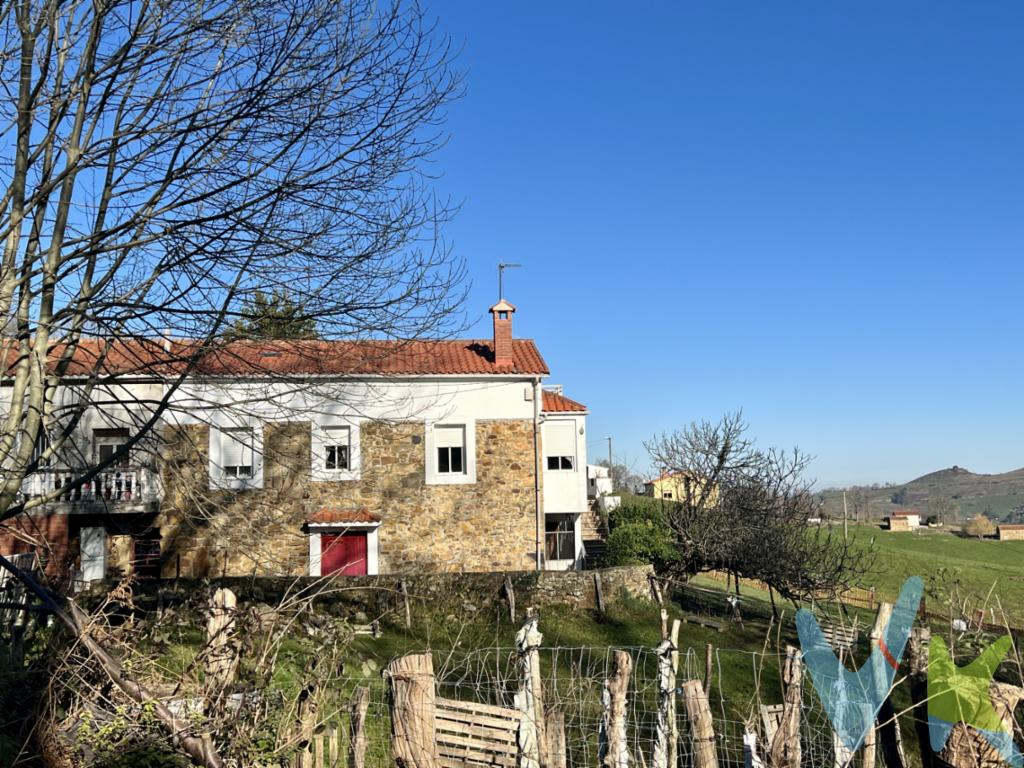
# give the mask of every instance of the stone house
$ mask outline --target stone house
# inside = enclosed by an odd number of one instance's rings
[[[0,554],[30,548],[22,527],[49,531],[45,555],[51,572],[66,570],[83,582],[130,572],[143,576],[310,575],[580,568],[584,555],[580,516],[587,510],[586,407],[541,383],[550,373],[533,340],[512,338],[514,306],[503,300],[491,308],[494,336],[484,340],[390,341],[236,341],[205,355],[172,387],[181,342],[159,342],[131,355],[134,362],[146,355],[147,365],[118,371],[118,386],[130,394],[102,407],[90,407],[77,427],[75,449],[28,478],[22,490],[26,499],[54,493],[85,468],[138,439],[118,464],[108,467],[87,484],[51,501],[0,534]],[[158,427],[141,437],[149,403],[162,401]],[[171,354],[160,364],[160,348]]]
[[[885,518],[887,522],[888,530],[893,531],[913,531],[919,529],[921,524],[920,513],[914,510],[901,510],[893,513]]]
[[[1024,540],[1024,524],[1001,524],[997,526],[997,536],[998,540],[1005,541]]]

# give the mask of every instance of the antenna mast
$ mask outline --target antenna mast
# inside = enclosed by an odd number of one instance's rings
[[[503,289],[503,273],[505,269],[522,267],[524,265],[517,263],[499,263],[498,266],[499,288],[499,302],[504,298]]]

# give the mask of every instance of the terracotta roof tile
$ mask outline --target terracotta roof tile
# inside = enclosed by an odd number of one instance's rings
[[[586,406],[569,398],[555,392],[544,390],[542,394],[542,411],[547,412],[583,412],[587,410]]]
[[[355,524],[380,523],[380,517],[363,508],[355,509],[323,508],[308,516],[306,522],[314,524]]]
[[[273,375],[304,376],[339,375],[448,375],[507,374],[546,375],[549,371],[534,342],[527,339],[513,339],[513,364],[498,366],[494,363],[493,344],[490,340],[354,341],[310,340],[268,341],[236,341],[204,352],[195,341],[171,341],[167,350],[162,340],[121,340],[113,342],[97,339],[86,339],[75,349],[65,375],[88,375],[98,368],[108,375],[167,375],[182,371],[189,356],[197,357],[193,370],[196,375],[254,377]],[[49,358],[52,371],[64,349],[59,341],[51,348]],[[16,352],[8,355],[8,371],[17,361]]]

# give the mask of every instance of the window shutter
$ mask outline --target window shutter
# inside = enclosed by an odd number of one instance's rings
[[[576,453],[575,427],[573,423],[550,423],[545,425],[544,438],[544,455],[549,456],[566,456],[575,457]]]
[[[346,426],[332,426],[324,428],[325,437],[324,441],[326,445],[339,445],[348,446],[350,443],[350,429]]]
[[[221,466],[252,466],[252,429],[232,429],[225,430],[221,448]]]
[[[455,426],[448,425],[435,427],[435,445],[437,448],[464,447],[464,436],[465,428],[462,426]]]

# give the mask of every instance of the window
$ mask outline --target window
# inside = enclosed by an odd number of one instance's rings
[[[442,474],[465,474],[465,426],[436,426],[435,431],[435,445],[437,453],[437,473]]]
[[[424,442],[425,483],[429,485],[460,484],[472,484],[476,482],[476,463],[475,422],[468,420],[464,421],[460,419],[459,423],[433,423],[429,422],[425,423]]]
[[[546,461],[546,466],[549,471],[571,471],[575,470],[576,444],[576,434],[574,422],[553,422],[545,425],[543,438]]]
[[[324,434],[323,453],[325,469],[329,471],[347,471],[351,469],[351,449],[350,428],[346,426],[340,427],[323,427]]]
[[[224,477],[230,479],[250,479],[254,477],[255,459],[254,431],[251,427],[224,429],[221,445],[221,463]]]
[[[575,535],[575,521],[572,515],[548,515],[545,520],[545,556],[547,560],[574,560],[576,556]]]
[[[325,422],[312,422],[311,427],[311,476],[314,481],[329,482],[354,481],[360,479],[360,428],[357,420],[344,417],[324,415]]]
[[[109,461],[115,453],[122,448],[128,441],[129,433],[127,429],[94,429],[95,458],[98,464]],[[120,466],[128,466],[128,454],[124,454],[119,461]]]
[[[672,499],[673,495],[671,491],[665,491],[661,496],[665,499]]]

